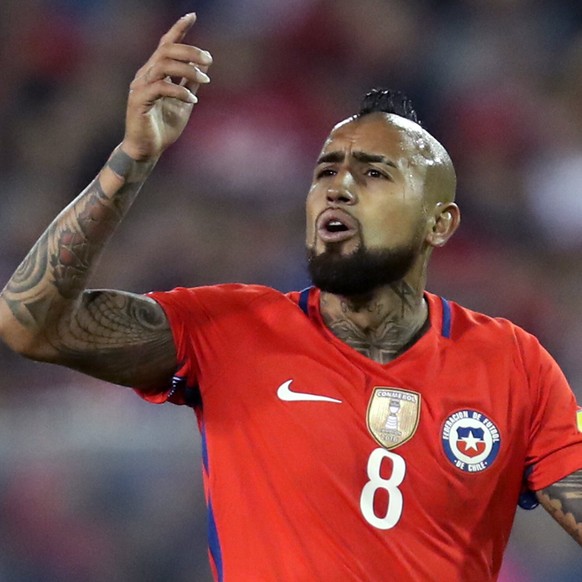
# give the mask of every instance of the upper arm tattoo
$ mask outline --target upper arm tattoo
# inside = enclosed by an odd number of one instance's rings
[[[540,503],[573,538],[582,546],[582,470],[578,470],[550,486],[537,492],[536,495]]]
[[[57,346],[61,363],[98,377],[120,384],[137,386],[156,385],[172,376],[176,366],[176,352],[170,327],[162,308],[153,300],[147,297],[119,291],[94,290],[85,292],[82,297],[81,306],[72,313],[69,320],[65,319],[49,339],[50,343]]]

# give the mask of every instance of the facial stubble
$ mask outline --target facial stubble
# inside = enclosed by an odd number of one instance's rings
[[[420,253],[422,244],[422,234],[419,228],[410,243],[397,246],[392,248],[374,249],[368,249],[363,239],[356,250],[348,254],[343,254],[341,250],[341,243],[328,243],[320,254],[316,253],[314,246],[307,248],[308,271],[313,284],[323,291],[342,296],[349,297],[365,295],[381,287],[391,285],[403,279],[411,269]]]

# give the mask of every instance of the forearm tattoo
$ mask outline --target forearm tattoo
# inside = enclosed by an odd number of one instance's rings
[[[538,492],[537,493],[537,498],[542,505],[571,536],[582,546],[582,469],[575,472],[554,484]]]
[[[75,360],[80,368],[83,353],[99,351],[99,357],[111,350],[150,343],[155,346],[157,339],[156,331],[167,326],[159,308],[154,302],[135,295],[112,292],[83,292],[90,274],[102,249],[128,210],[153,166],[153,162],[135,162],[118,147],[106,164],[124,182],[114,194],[105,193],[98,176],[83,193],[60,214],[41,237],[16,271],[2,292],[2,297],[19,323],[32,331],[42,330],[46,338],[67,360]]]
[[[21,324],[28,327],[43,325],[50,309],[77,298],[84,288],[95,259],[130,206],[151,169],[151,164],[133,162],[119,147],[106,163],[125,183],[115,195],[108,196],[104,192],[97,177],[82,194],[59,215],[37,242],[9,281],[2,294],[14,315]]]

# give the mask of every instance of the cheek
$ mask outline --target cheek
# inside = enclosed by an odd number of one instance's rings
[[[406,245],[411,243],[417,238],[421,219],[417,210],[402,211],[402,209],[398,212],[377,212],[369,216],[365,230],[364,236],[366,246],[370,248],[376,247],[377,248]]]
[[[306,239],[306,243],[311,246],[314,242],[315,232],[315,225],[316,211],[314,207],[313,201],[313,197],[310,192],[307,197],[305,207],[306,227],[305,231]]]
[[[312,247],[314,245],[315,241],[315,230],[311,222],[308,217],[305,232],[305,240],[306,244],[308,247]]]

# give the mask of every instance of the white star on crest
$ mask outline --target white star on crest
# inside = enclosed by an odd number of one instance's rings
[[[469,431],[469,432],[468,436],[463,439],[462,439],[465,444],[466,448],[466,450],[471,449],[475,449],[473,450],[478,451],[477,443],[482,441],[473,435],[472,431]]]

